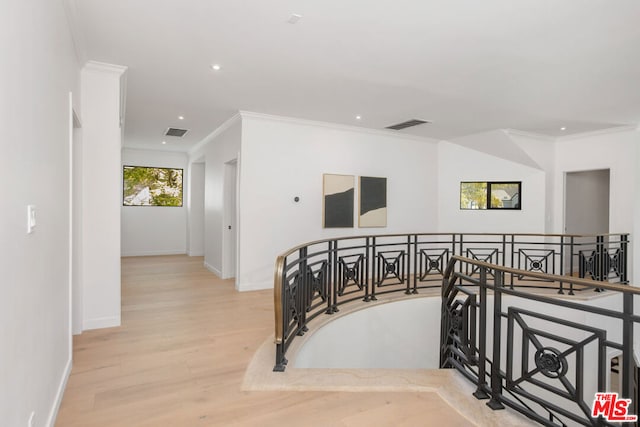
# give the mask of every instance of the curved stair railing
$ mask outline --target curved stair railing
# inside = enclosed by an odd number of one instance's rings
[[[384,293],[403,292],[411,296],[427,288],[440,288],[445,270],[455,256],[512,269],[503,278],[503,285],[511,289],[532,288],[553,288],[559,293],[573,295],[584,290],[572,278],[576,277],[627,284],[627,258],[628,234],[584,235],[528,234],[413,233],[402,234],[347,237],[310,242],[289,250],[276,259],[274,288],[276,361],[274,371],[284,371],[287,363],[286,353],[293,340],[307,331],[309,322],[318,316],[338,312],[340,305],[360,300],[368,303]],[[480,268],[475,263],[458,263],[452,264],[468,277],[477,276]],[[549,278],[546,274],[553,274],[563,277],[560,281]],[[537,274],[524,275],[521,271]]]
[[[591,426],[614,425],[637,413],[638,395],[637,385],[638,371],[634,354],[634,326],[640,319],[634,312],[634,297],[640,294],[639,288],[564,276],[514,269],[454,255],[450,260],[443,277],[441,323],[441,368],[455,368],[476,386],[475,396],[479,399],[489,399],[487,405],[494,410],[507,406],[546,426],[584,425]],[[507,284],[509,275],[524,281],[539,280],[565,283],[584,290],[608,290],[606,303],[601,298],[589,300],[566,298]],[[621,358],[620,388],[611,390],[607,378],[613,354]],[[608,391],[620,392],[618,400],[610,395],[597,398],[596,394]],[[622,397],[629,398],[630,402],[621,401]],[[634,422],[623,425],[638,425]]]

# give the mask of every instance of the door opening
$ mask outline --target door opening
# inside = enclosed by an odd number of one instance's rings
[[[609,217],[610,169],[575,172],[568,172],[565,176],[565,214],[564,233],[571,235],[600,235],[609,233]],[[574,245],[565,252],[565,271],[571,271],[574,275],[578,273],[579,264],[583,256],[587,256],[596,249],[593,238],[572,237],[567,243],[573,241]],[[609,239],[605,237],[603,242],[607,243]]]
[[[609,233],[609,207],[610,173],[609,169],[566,173],[565,184],[565,234],[604,234]]]

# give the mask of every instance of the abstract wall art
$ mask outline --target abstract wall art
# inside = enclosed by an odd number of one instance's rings
[[[387,227],[387,178],[375,177],[367,177],[361,176],[359,180],[359,227]]]
[[[349,228],[354,226],[354,191],[355,187],[354,180],[354,176],[350,175],[323,174],[323,228]]]

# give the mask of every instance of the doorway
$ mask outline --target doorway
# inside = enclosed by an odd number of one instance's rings
[[[224,190],[223,229],[222,279],[235,278],[237,283],[237,257],[238,245],[237,214],[238,168],[238,162],[236,158],[224,164]]]
[[[567,172],[565,178],[565,234],[609,234],[609,209],[610,175],[610,169],[597,170],[574,172]]]
[[[565,176],[565,214],[564,233],[571,235],[584,235],[605,234],[609,233],[609,217],[610,169],[574,172],[567,172]],[[587,237],[583,238],[575,237],[571,240],[575,243],[571,250],[565,251],[564,269],[572,274],[577,274],[583,256],[589,257],[591,253],[596,250],[595,239]],[[604,243],[609,241],[605,236]]]

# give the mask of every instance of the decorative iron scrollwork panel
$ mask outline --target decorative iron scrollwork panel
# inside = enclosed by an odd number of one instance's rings
[[[621,279],[624,274],[624,259],[625,255],[623,254],[622,250],[618,248],[611,255],[607,249],[605,249],[605,254],[607,261],[607,268],[606,266],[607,275],[606,279],[617,278]]]
[[[376,285],[381,286],[402,284],[405,283],[406,252],[403,250],[398,251],[390,251],[378,252],[376,258]]]
[[[522,270],[547,274],[555,274],[555,258],[556,252],[555,250],[541,249],[518,249],[518,264],[517,268]],[[541,281],[538,279],[528,278],[527,281]],[[518,276],[518,279],[522,279],[522,276]]]
[[[585,393],[583,377],[596,374],[603,379],[606,371],[606,331],[554,317],[526,310],[510,307],[508,311],[508,330],[507,335],[510,348],[507,349],[506,390],[519,397],[521,403],[532,402],[554,416],[579,421],[588,418],[591,401],[596,390],[589,390]],[[520,349],[512,348],[519,342]],[[513,354],[521,354],[520,358],[516,359]],[[600,389],[605,384],[598,384],[596,388]],[[575,414],[584,413],[584,418]],[[584,360],[590,360],[592,364],[587,364]],[[565,408],[574,408],[565,412]]]
[[[600,274],[600,270],[598,267],[596,251],[579,251],[579,276],[583,278],[588,276],[593,280],[597,280]]]
[[[477,363],[476,351],[475,306],[475,295],[469,296],[463,300],[457,299],[444,310],[442,318],[442,324],[443,332],[446,337],[446,345],[441,349],[443,353],[443,360],[453,359],[464,365],[471,366]]]
[[[492,264],[498,264],[498,257],[499,253],[498,249],[484,248],[466,248],[466,256],[469,258],[480,261]],[[480,267],[470,264],[466,264],[466,275],[472,276],[479,272]],[[488,276],[493,277],[492,271],[488,271],[487,274]]]
[[[298,294],[301,288],[303,278],[300,272],[296,272],[284,288],[285,296],[285,308],[284,306],[285,323],[287,326],[287,335],[296,329],[301,318],[301,315],[304,309],[301,302]]]
[[[319,299],[323,302],[327,302],[328,286],[328,263],[324,260],[315,271],[311,266],[307,266],[307,282],[310,290],[307,293],[307,311],[311,310],[313,301]]]
[[[619,248],[611,253],[607,248],[603,248],[599,253],[597,250],[585,251],[579,251],[579,271],[580,277],[589,277],[593,280],[599,280],[622,279],[624,275],[625,261],[625,256]]]
[[[361,290],[366,286],[364,278],[365,276],[365,256],[362,254],[356,254],[354,255],[350,255],[340,256],[338,263],[339,267],[338,272],[338,295],[342,296],[349,287],[354,286],[359,290]]]
[[[428,276],[442,276],[450,258],[450,249],[421,249],[419,253],[418,268],[419,268],[418,275],[419,281],[424,281],[428,280]]]
[[[552,347],[545,347],[536,351],[534,359],[536,367],[539,369],[542,374],[549,378],[558,378],[563,377],[566,375],[568,368],[568,363],[566,357],[558,350]]]

